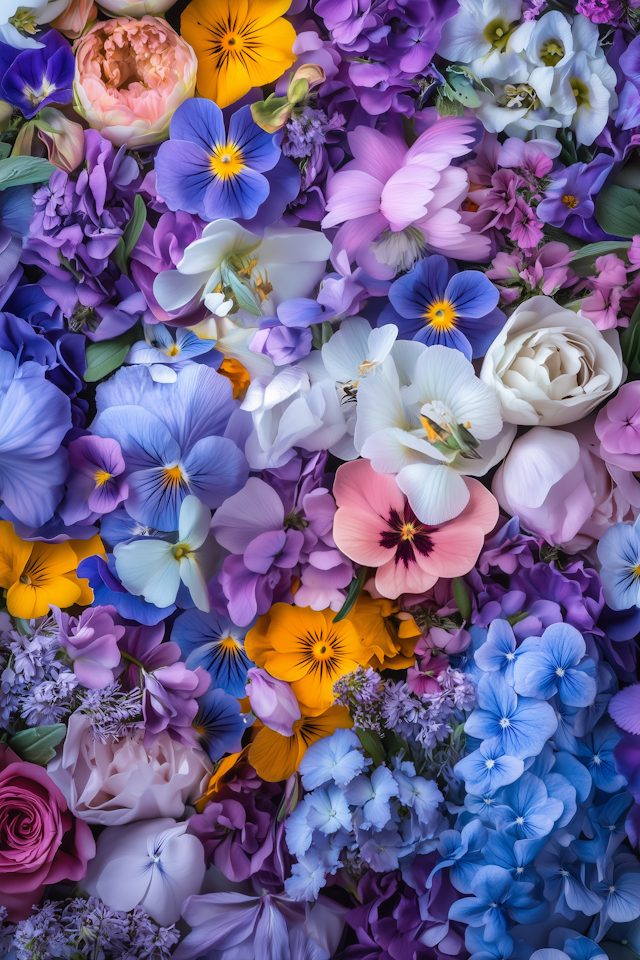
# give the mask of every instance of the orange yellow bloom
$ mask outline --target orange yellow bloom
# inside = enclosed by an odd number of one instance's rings
[[[294,27],[281,16],[289,9],[291,0],[192,0],[181,15],[181,36],[194,48],[198,61],[197,90],[200,95],[215,101],[223,109],[246,94],[252,87],[265,85],[277,80],[297,59],[291,50],[296,37]]]
[[[301,719],[293,723],[293,736],[288,738],[265,726],[259,732],[249,747],[248,760],[262,779],[271,782],[278,782],[286,779],[298,769],[301,760],[309,746],[322,738],[332,735],[337,728],[347,728],[353,725],[347,707],[333,706],[318,716],[302,715]]]
[[[233,388],[233,398],[243,400],[250,382],[250,375],[244,366],[237,360],[226,356],[218,369],[218,373],[226,377],[231,381]]]
[[[335,612],[331,610],[320,611],[277,603],[264,615],[260,617],[245,639],[245,649],[248,656],[258,666],[265,668],[272,676],[290,683],[293,691],[301,706],[305,706],[308,714],[319,714],[333,703],[333,684],[341,677],[368,663],[373,653],[367,640],[359,635],[349,619],[334,623]]]
[[[414,649],[421,632],[413,617],[408,614],[400,613],[398,604],[385,598],[375,599],[363,591],[360,595],[348,617],[355,627],[358,634],[366,639],[366,644],[371,647],[372,656],[368,665],[377,670],[386,669],[402,670],[414,665]]]
[[[76,567],[82,558],[96,554],[105,554],[99,535],[83,542],[72,540],[57,544],[45,543],[40,541],[28,542],[22,540],[16,535],[12,523],[0,520],[0,586],[6,590],[6,600],[8,612],[17,618],[30,619],[46,615],[52,604],[64,609],[76,603],[87,605],[93,600],[93,593],[87,579],[79,579],[76,575]]]

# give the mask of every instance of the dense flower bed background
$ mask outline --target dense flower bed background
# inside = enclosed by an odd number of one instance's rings
[[[640,687],[637,679],[640,579],[640,0],[180,0],[0,0],[0,957],[23,960],[634,960],[640,956]]]

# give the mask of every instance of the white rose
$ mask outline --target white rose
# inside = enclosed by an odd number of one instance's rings
[[[194,803],[206,790],[211,772],[211,764],[205,753],[199,749],[185,746],[171,739],[167,731],[162,731],[148,749],[131,736],[103,743],[94,738],[88,717],[76,711],[70,718],[64,745],[47,769],[48,774],[61,791],[74,815],[89,823],[114,826],[136,821],[167,817],[176,818],[183,816],[185,803]]]
[[[599,331],[590,320],[558,305],[550,297],[538,296],[527,300],[517,308],[486,353],[480,376],[483,382],[494,388],[497,395],[503,420],[514,424],[559,426],[580,420],[617,389],[626,374],[622,359],[618,335],[615,330]]]

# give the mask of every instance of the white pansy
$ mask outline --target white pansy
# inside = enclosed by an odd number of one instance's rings
[[[207,538],[211,519],[211,511],[192,494],[184,498],[180,510],[177,543],[151,537],[117,544],[114,548],[116,571],[125,589],[134,596],[143,596],[146,601],[160,607],[165,607],[175,602],[181,581],[187,587],[197,608],[208,613],[210,607],[206,583],[198,553]]]
[[[458,12],[443,24],[438,50],[439,54],[449,60],[464,63],[480,78],[494,78],[499,80],[520,75],[527,67],[511,46],[511,39],[521,17],[521,0],[461,0]]]
[[[619,387],[625,375],[618,335],[615,330],[599,331],[590,320],[558,305],[549,297],[539,296],[527,300],[517,308],[487,351],[480,374],[481,380],[494,390],[499,401],[502,418],[511,424],[559,426],[582,419]]]
[[[204,847],[197,837],[186,833],[188,821],[178,823],[170,817],[143,821],[124,826],[107,827],[98,838],[96,857],[90,861],[82,887],[88,894],[98,897],[111,909],[129,912],[139,905],[160,925],[167,926],[178,921],[185,899],[200,892],[205,873]]]
[[[381,473],[397,474],[397,481],[419,519],[427,524],[439,524],[458,515],[469,501],[469,490],[463,479],[463,475],[482,476],[505,455],[516,433],[513,427],[503,425],[497,401],[492,391],[476,377],[471,363],[458,351],[440,345],[430,346],[403,341],[394,346],[390,357],[359,385],[355,446],[359,453],[370,460],[374,469]]]

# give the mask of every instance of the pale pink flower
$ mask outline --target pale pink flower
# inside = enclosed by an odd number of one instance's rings
[[[340,550],[357,563],[378,568],[375,579],[375,587],[382,596],[394,599],[405,593],[420,594],[432,587],[440,577],[462,576],[474,566],[484,542],[484,535],[493,528],[498,518],[498,506],[493,496],[478,481],[465,477],[464,481],[469,490],[470,498],[464,510],[452,520],[433,526],[422,523],[415,515],[397,484],[394,476],[375,472],[367,459],[360,459],[341,465],[336,474],[333,491],[338,507],[334,520],[334,539]]]
[[[468,153],[473,141],[474,121],[467,118],[448,117],[437,120],[408,148],[402,139],[386,136],[377,130],[362,126],[348,134],[350,150],[354,158],[333,176],[327,186],[327,214],[322,224],[325,229],[342,223],[334,241],[332,257],[336,258],[343,249],[370,276],[389,280],[401,269],[409,269],[428,249],[467,260],[481,261],[488,259],[491,240],[472,231],[460,209],[470,187],[465,168],[452,166],[451,161]]]
[[[116,146],[127,145],[130,149],[155,144],[168,137],[171,117],[179,105],[194,94],[197,68],[197,58],[192,48],[163,20],[145,15],[139,20],[123,17],[97,22],[91,30],[76,43],[76,74],[74,84],[74,106],[90,125]]]

